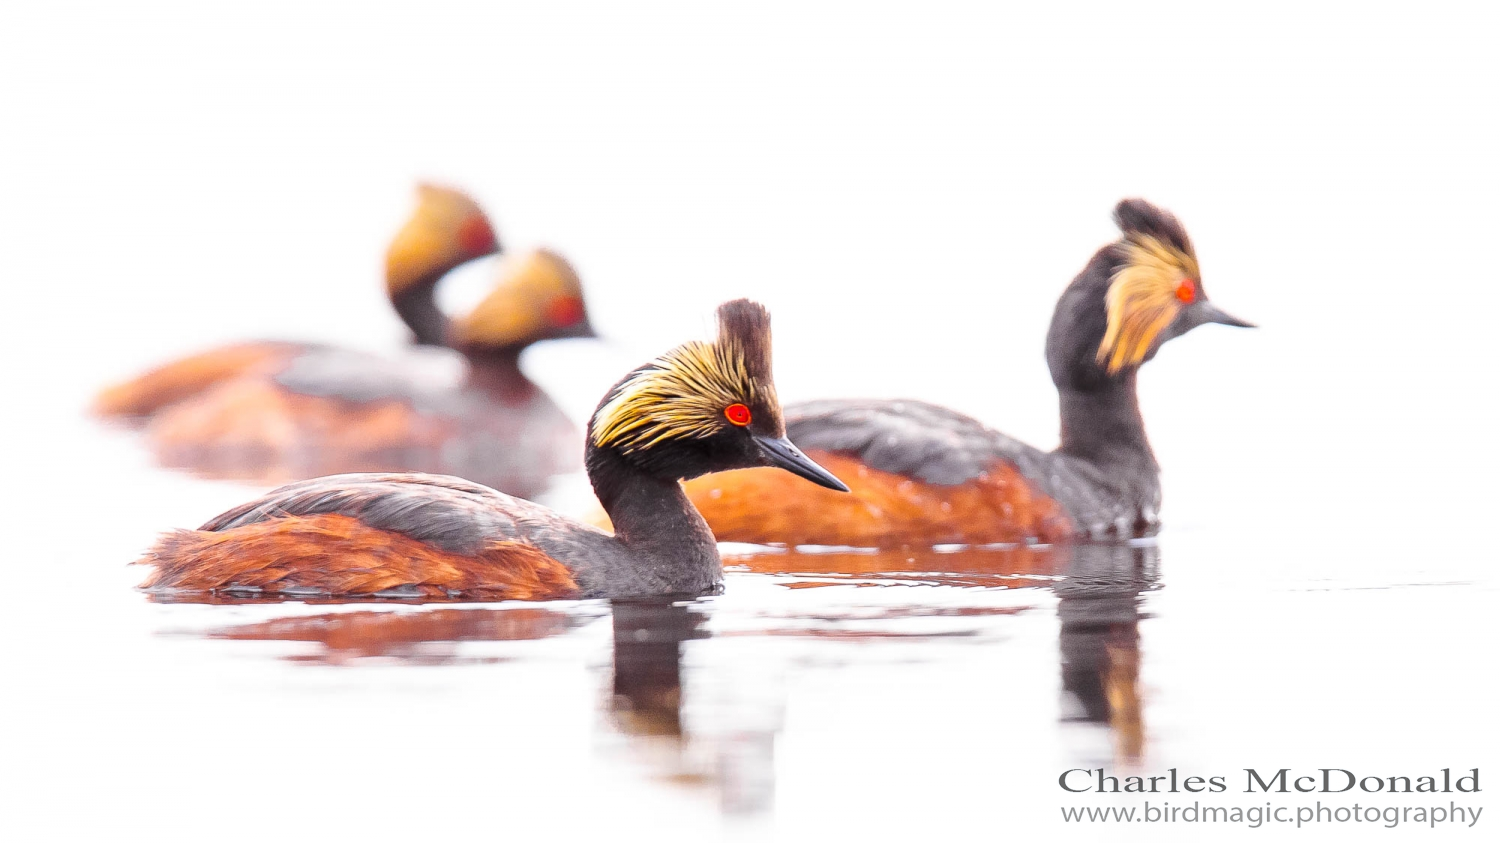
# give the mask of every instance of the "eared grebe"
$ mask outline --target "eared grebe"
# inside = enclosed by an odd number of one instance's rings
[[[440,314],[445,342],[465,358],[462,380],[440,377],[430,360],[393,360],[337,349],[311,350],[289,361],[278,373],[230,378],[197,397],[161,411],[147,426],[147,440],[162,463],[213,476],[272,483],[352,471],[421,471],[455,475],[523,497],[541,492],[550,476],[578,469],[578,435],[575,425],[549,397],[521,373],[519,355],[532,343],[552,339],[593,336],[577,275],[563,258],[542,249],[503,257],[498,286],[468,315],[452,321]]]
[[[410,218],[394,237],[386,258],[386,289],[393,306],[412,331],[416,344],[443,344],[447,322],[433,300],[436,284],[455,267],[500,250],[489,219],[472,199],[457,190],[421,184],[418,189],[418,203]],[[97,396],[92,410],[101,417],[134,420],[148,419],[165,408],[191,398],[228,379],[245,375],[267,376],[280,372],[305,353],[327,351],[327,346],[299,342],[269,341],[238,343],[213,349],[162,365],[135,378],[104,390]]]
[[[953,411],[917,401],[829,400],[792,405],[787,412],[788,436],[849,483],[853,494],[837,496],[785,483],[773,474],[748,470],[689,482],[687,491],[721,541],[792,545],[917,546],[1055,541],[1077,536],[1105,540],[1141,536],[1157,529],[1160,494],[1158,466],[1146,437],[1136,395],[1136,371],[1167,342],[1206,322],[1250,327],[1215,307],[1205,296],[1195,252],[1183,226],[1173,215],[1140,199],[1120,201],[1114,215],[1123,238],[1100,249],[1061,295],[1047,337],[1046,358],[1061,401],[1061,444],[1054,452],[1039,451]]]
[[[175,592],[501,599],[650,596],[709,593],[721,585],[722,567],[714,537],[683,491],[681,480],[711,472],[754,466],[775,466],[830,489],[847,490],[840,481],[803,455],[787,438],[772,378],[769,314],[760,305],[740,299],[719,307],[717,340],[684,344],[632,372],[609,390],[589,421],[585,459],[589,477],[616,530],[613,535],[561,516],[547,508],[453,477],[413,474],[331,476],[293,484],[216,517],[196,531],[179,531],[162,537],[140,562],[156,567],[143,588]]]

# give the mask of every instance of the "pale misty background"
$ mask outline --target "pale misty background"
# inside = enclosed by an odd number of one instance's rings
[[[1041,350],[1054,299],[1096,248],[1117,236],[1108,214],[1120,197],[1141,195],[1178,213],[1195,241],[1209,297],[1260,330],[1206,326],[1170,346],[1142,373],[1142,406],[1164,472],[1166,537],[1213,560],[1166,555],[1178,596],[1206,588],[1225,602],[1166,606],[1205,623],[1234,608],[1241,581],[1290,582],[1310,565],[1341,584],[1470,581],[1498,556],[1486,532],[1494,510],[1493,367],[1497,289],[1497,12],[1486,3],[1262,3],[1234,8],[1198,3],[973,4],[428,3],[98,3],[8,5],[0,14],[0,203],[10,326],[0,337],[7,402],[3,457],[26,540],[9,560],[31,585],[86,581],[72,566],[46,567],[78,536],[93,537],[120,594],[137,575],[117,568],[164,527],[190,525],[247,496],[243,487],[142,472],[146,460],[121,440],[97,441],[80,413],[96,387],[173,356],[234,339],[305,337],[398,354],[405,334],[380,292],[382,253],[420,178],[465,187],[488,209],[507,248],[551,245],[578,267],[603,344],[570,341],[533,350],[526,367],[581,422],[609,383],[650,356],[709,329],[712,307],[729,297],[754,296],[775,314],[777,381],[784,401],[830,396],[915,397],[951,406],[1041,447],[1056,444],[1056,405]],[[1416,697],[1324,714],[1383,729],[1433,705]],[[1202,750],[1233,770],[1266,734],[1250,727]],[[161,712],[129,709],[131,659],[120,658],[121,720],[147,728]],[[1478,696],[1445,702],[1453,736],[1481,718]],[[489,276],[478,267],[443,293],[455,308],[479,295]],[[1176,638],[1184,664],[1223,655],[1192,636]],[[1444,615],[1441,593],[1420,592],[1421,619]],[[1275,680],[1293,688],[1322,670],[1304,665]],[[18,722],[34,727],[59,711],[44,701]],[[1171,717],[1193,718],[1183,696],[1162,694]],[[49,681],[67,671],[39,657],[30,676]],[[33,757],[64,766],[68,753],[39,744]],[[32,600],[7,619],[29,636]],[[127,793],[150,793],[148,771]]]
[[[1055,409],[1039,350],[1053,300],[1094,249],[1114,235],[1107,213],[1118,197],[1140,194],[1179,213],[1196,240],[1211,298],[1265,327],[1255,335],[1208,327],[1168,350],[1143,378],[1150,431],[1169,472],[1208,459],[1255,465],[1289,447],[1327,465],[1364,466],[1393,447],[1434,463],[1487,430],[1477,376],[1496,295],[1488,252],[1496,221],[1493,27],[1482,5],[1262,5],[1233,14],[1185,4],[997,10],[937,4],[919,11],[870,4],[705,11],[688,2],[618,10],[613,4],[263,4],[239,11],[150,3],[7,11],[5,211],[22,320],[6,338],[29,352],[22,383],[51,389],[58,366],[99,379],[126,375],[149,361],[228,339],[276,334],[390,348],[401,332],[378,291],[381,252],[419,177],[462,185],[486,204],[508,245],[552,244],[580,267],[597,324],[625,347],[622,366],[702,329],[717,301],[742,294],[766,300],[777,317],[778,376],[785,397],[909,394],[957,407],[1040,445],[1055,439]]]

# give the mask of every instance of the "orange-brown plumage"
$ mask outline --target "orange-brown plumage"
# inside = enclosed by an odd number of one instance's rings
[[[306,395],[291,391],[270,378],[240,378],[221,384],[196,401],[169,408],[150,423],[146,437],[164,465],[192,468],[200,473],[268,483],[339,472],[388,469],[392,467],[429,468],[414,462],[412,452],[435,452],[455,431],[455,419],[418,412],[410,402],[397,397],[363,401],[347,401],[332,397]]]
[[[1034,489],[1011,464],[996,461],[986,473],[959,485],[942,486],[871,468],[860,460],[841,454],[808,449],[808,455],[845,481],[852,494],[843,494],[783,479],[784,472],[750,469],[707,476],[686,483],[687,493],[721,541],[764,543],[771,536],[776,544],[881,547],[910,545],[1015,543],[1030,539],[1048,542],[1064,539],[1074,531],[1068,517],[1054,501]]]
[[[128,381],[106,388],[96,398],[92,411],[99,416],[139,420],[153,415],[170,406],[228,380],[243,376],[269,376],[282,369],[290,359],[305,350],[305,346],[288,342],[251,342],[217,348],[162,365]]]
[[[691,496],[720,539],[763,544],[831,544],[881,547],[1055,541],[1072,536],[1109,541],[1153,534],[1159,527],[1160,470],[1147,440],[1136,393],[1137,371],[1157,354],[1163,344],[1203,324],[1250,325],[1218,309],[1205,295],[1195,250],[1178,218],[1140,199],[1127,199],[1114,208],[1122,238],[1099,249],[1059,297],[1046,340],[1046,360],[1060,399],[1060,445],[1046,453],[953,411],[920,401],[831,399],[786,407],[787,436],[848,480],[854,492],[847,500],[753,475],[699,481],[691,487]]]
[[[403,470],[457,474],[524,497],[538,492],[551,476],[577,468],[576,437],[572,423],[550,398],[516,372],[499,371],[494,384],[479,380],[479,375],[494,375],[505,364],[482,369],[463,385],[425,384],[394,369],[351,371],[350,378],[361,383],[344,394],[303,392],[326,385],[328,380],[305,387],[281,377],[234,378],[155,416],[146,427],[147,442],[163,464],[210,476],[272,483],[336,473]],[[352,358],[342,368],[351,370],[360,362],[353,354],[330,351],[323,356],[331,361]]]
[[[204,400],[169,409],[150,425],[150,438],[160,454],[180,453],[208,440],[218,447],[268,454],[335,440],[350,452],[371,451],[402,446],[431,447],[442,441],[435,424],[424,424],[409,404],[393,397],[360,402],[296,393],[269,379],[245,378],[224,383]]]
[[[365,598],[389,593],[405,597],[487,599],[554,599],[572,596],[579,588],[566,567],[529,543],[497,540],[473,555],[445,551],[433,545],[396,532],[368,526],[356,518],[336,513],[271,519],[216,532],[181,530],[164,535],[140,563],[156,566],[142,588],[199,592],[226,590],[289,595],[328,594]]]
[[[408,473],[334,475],[290,484],[215,517],[196,530],[163,535],[140,562],[156,568],[143,587],[154,591],[356,597],[429,597],[459,599],[544,599],[580,596],[616,598],[709,593],[721,586],[722,565],[713,536],[684,494],[679,481],[708,472],[753,466],[777,466],[824,487],[844,489],[838,480],[804,456],[784,435],[769,366],[769,314],[759,304],[739,299],[719,307],[719,335],[713,343],[688,343],[632,371],[606,394],[590,424],[590,430],[631,430],[631,417],[640,416],[660,435],[645,444],[590,435],[584,453],[591,483],[618,528],[615,536],[563,517],[539,505],[457,477]],[[719,408],[675,399],[698,397],[702,391],[732,408],[754,402],[761,421],[741,426]]]

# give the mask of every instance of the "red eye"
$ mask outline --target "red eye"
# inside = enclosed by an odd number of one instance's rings
[[[488,221],[481,214],[467,218],[460,226],[457,233],[458,243],[466,254],[483,255],[494,251],[497,245],[496,237]]]
[[[1191,304],[1197,299],[1197,287],[1194,281],[1188,278],[1184,278],[1176,289],[1175,294],[1178,299],[1185,304]]]
[[[571,326],[581,321],[584,316],[584,307],[582,302],[579,298],[572,296],[563,296],[552,301],[547,308],[547,317],[549,322],[555,326],[564,327]]]
[[[725,416],[730,423],[742,427],[749,425],[752,418],[750,409],[746,405],[739,403],[728,406],[724,411]]]

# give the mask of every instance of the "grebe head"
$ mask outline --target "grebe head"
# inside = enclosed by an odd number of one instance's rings
[[[566,260],[551,251],[537,248],[526,253],[508,255],[499,263],[499,284],[468,315],[453,320],[450,343],[459,349],[517,349],[541,340],[596,336],[588,317],[578,276]]]
[[[1114,218],[1122,233],[1122,239],[1099,250],[1059,300],[1048,336],[1048,361],[1056,384],[1084,388],[1115,379],[1151,359],[1165,342],[1209,322],[1241,327],[1255,327],[1219,309],[1206,297],[1195,252],[1184,227],[1174,215],[1141,199],[1125,199],[1115,207]]]
[[[489,220],[474,200],[456,189],[423,184],[417,187],[418,202],[413,214],[391,242],[386,256],[386,279],[388,293],[394,296],[422,283],[434,283],[447,271],[465,262],[497,252],[500,246]]]
[[[635,468],[663,480],[684,480],[717,471],[764,466],[778,467],[830,489],[849,491],[843,483],[805,456],[788,438],[771,373],[770,316],[763,306],[741,298],[718,307],[718,337],[711,343],[691,342],[678,347],[632,372],[608,392],[589,423],[588,437],[592,459],[603,453],[613,454]]]

